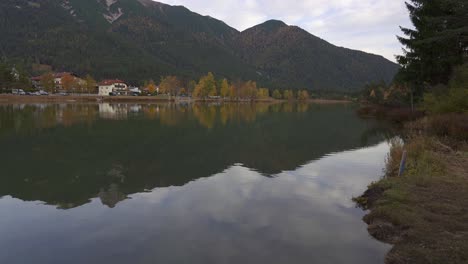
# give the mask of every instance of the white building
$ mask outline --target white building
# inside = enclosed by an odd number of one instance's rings
[[[105,80],[99,83],[98,95],[102,96],[108,96],[112,93],[116,95],[127,95],[128,93],[128,87],[123,81],[119,80]]]

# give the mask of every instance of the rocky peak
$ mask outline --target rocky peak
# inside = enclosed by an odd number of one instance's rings
[[[100,3],[103,4],[105,9],[105,13],[103,13],[103,17],[111,24],[117,20],[123,15],[124,15],[123,9],[120,7],[115,8],[114,6],[117,2],[118,4],[118,0],[96,0]]]

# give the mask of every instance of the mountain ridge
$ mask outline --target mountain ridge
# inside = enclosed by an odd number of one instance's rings
[[[34,63],[52,65],[58,70],[74,71],[80,74],[90,73],[99,78],[121,78],[133,83],[140,83],[144,80],[155,79],[165,75],[176,75],[185,80],[196,79],[210,70],[220,77],[236,80],[256,80],[259,84],[274,88],[304,88],[315,90],[355,91],[369,82],[383,80],[389,83],[398,69],[397,65],[380,56],[335,46],[316,36],[296,26],[290,26],[280,20],[269,20],[241,32],[218,19],[198,14],[182,6],[173,6],[149,0],[42,0],[34,2],[27,0],[8,0],[0,2],[0,32],[5,37],[0,39],[0,53],[4,57],[21,60],[27,65]],[[20,17],[29,17],[26,21]]]

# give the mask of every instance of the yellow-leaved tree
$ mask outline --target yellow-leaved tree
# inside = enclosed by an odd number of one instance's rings
[[[228,79],[223,79],[221,83],[220,92],[220,96],[223,98],[225,98],[229,96],[230,90],[229,92],[230,88],[229,84],[227,80]]]
[[[156,88],[157,89],[155,84],[153,80],[148,80],[150,81],[145,82],[144,86],[146,90],[147,90],[149,94],[154,94],[156,92]]]
[[[258,88],[257,97],[259,99],[267,99],[269,96],[269,90],[266,88],[260,88],[259,90]]]
[[[176,95],[181,85],[180,82],[176,76],[166,76],[161,79],[160,88],[160,92],[162,93],[166,93],[172,95]]]
[[[274,99],[282,99],[282,95],[280,91],[277,89],[274,90],[272,95]]]
[[[285,90],[283,93],[283,98],[286,100],[293,100],[294,98],[294,92],[291,90]]]
[[[209,96],[216,96],[217,94],[215,77],[214,76],[210,71],[206,76],[201,77],[196,87],[195,88],[193,93],[193,97],[198,97],[205,98]]]
[[[298,93],[298,100],[303,101],[307,101],[309,98],[309,92],[308,94],[307,90],[303,90],[299,92]]]

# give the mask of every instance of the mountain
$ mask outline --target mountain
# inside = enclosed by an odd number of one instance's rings
[[[335,46],[319,38],[296,26],[289,26],[280,21],[272,20],[246,30],[240,34],[237,41],[240,45],[241,57],[246,61],[268,77],[273,82],[285,87],[291,84],[301,88],[309,87],[327,90],[332,89],[346,90],[362,88],[365,82],[371,80],[381,80],[390,81],[399,67],[388,61],[383,57]]]
[[[186,79],[196,79],[210,70],[218,77],[225,77],[233,80],[250,79],[272,88],[306,88],[310,89],[352,91],[363,87],[368,81],[390,81],[398,69],[397,65],[379,56],[337,47],[297,27],[289,26],[279,21],[270,21],[241,32],[216,19],[195,13],[182,6],[172,6],[148,0],[1,0],[0,8],[0,56],[22,62],[27,65],[38,64],[52,65],[56,70],[74,71],[79,74],[90,73],[98,78],[120,78],[132,83],[138,83],[151,78],[156,80],[165,75],[176,75]]]

